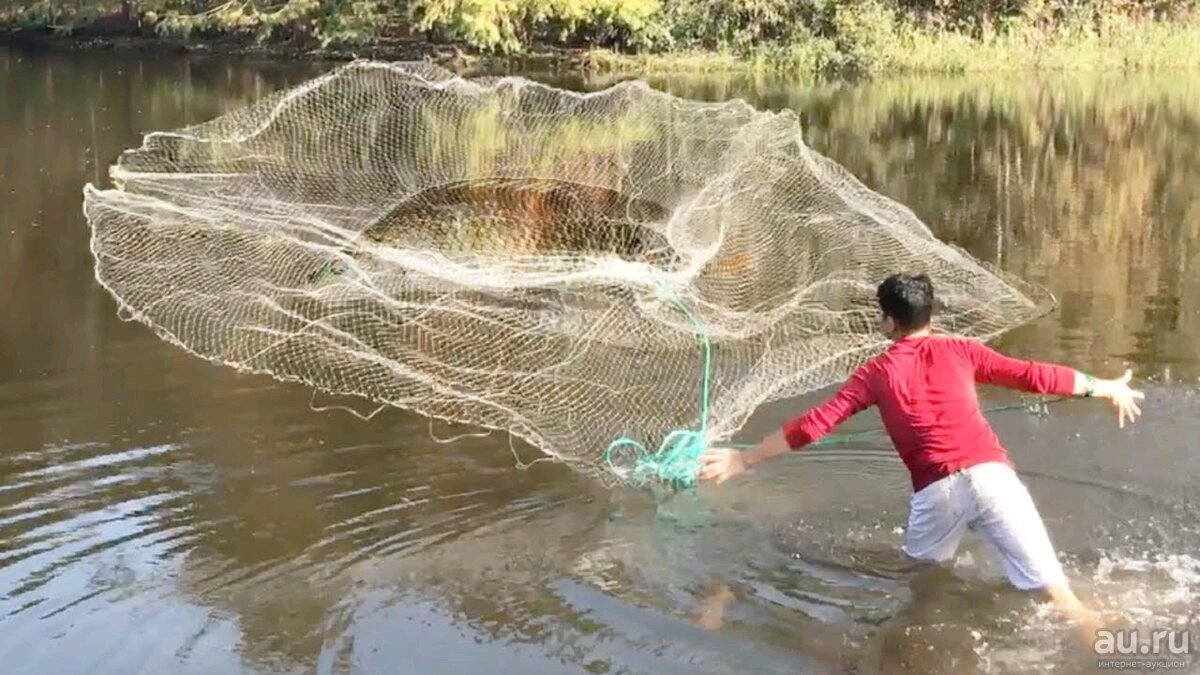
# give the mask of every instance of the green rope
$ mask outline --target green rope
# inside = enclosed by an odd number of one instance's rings
[[[623,446],[631,446],[639,455],[633,467],[629,477],[632,482],[643,483],[655,477],[677,488],[685,488],[693,486],[700,469],[700,457],[704,451],[709,409],[709,391],[711,380],[711,347],[708,336],[694,316],[682,302],[672,294],[666,284],[662,282],[660,289],[666,297],[675,303],[694,327],[697,337],[703,346],[704,362],[701,397],[700,428],[696,430],[681,429],[670,432],[663,440],[657,450],[652,453],[641,443],[629,437],[623,437],[612,441],[605,452],[605,460],[613,471],[619,474],[612,460],[612,451]]]
[[[700,470],[700,456],[704,453],[709,409],[709,392],[711,381],[711,347],[707,334],[691,312],[663,283],[659,288],[667,298],[673,301],[691,323],[703,348],[704,366],[701,388],[700,426],[698,430],[679,429],[669,432],[655,452],[650,452],[645,445],[629,437],[621,437],[611,442],[604,453],[605,460],[611,470],[620,475],[612,460],[613,451],[623,446],[633,447],[638,456],[626,481],[641,484],[656,478],[678,489],[692,487]],[[818,447],[851,443],[873,437],[878,438],[886,435],[886,429],[873,429],[861,431],[831,434],[809,446]],[[996,406],[985,410],[985,414],[1018,409],[1029,409],[1029,403]],[[1066,396],[1041,401],[1043,411],[1047,405],[1073,398]],[[732,448],[754,448],[758,444],[722,444]]]

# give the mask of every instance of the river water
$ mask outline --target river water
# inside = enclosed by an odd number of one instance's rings
[[[803,453],[746,479],[677,495],[605,489],[555,464],[517,469],[506,439],[496,435],[443,442],[459,432],[400,411],[383,411],[367,422],[338,411],[316,411],[308,389],[203,363],[162,341],[142,325],[119,320],[114,302],[95,282],[81,205],[83,184],[103,181],[107,166],[144,133],[203,121],[333,66],[222,59],[135,58],[101,54],[37,56],[0,52],[0,628],[0,654],[7,673],[513,673],[1076,672],[1094,667],[1097,656],[1076,646],[1070,625],[1005,587],[981,542],[969,537],[949,574],[918,574],[897,555],[907,510],[908,477],[886,443]],[[1055,292],[1060,309],[996,343],[1015,355],[1063,361],[1111,376],[1130,366],[1148,396],[1142,421],[1124,431],[1100,401],[1059,403],[1044,414],[997,412],[993,421],[1035,497],[1081,596],[1119,626],[1196,629],[1200,602],[1200,442],[1200,75],[1138,77],[918,79],[817,86],[715,76],[651,80],[651,85],[707,101],[740,96],[761,107],[799,112],[808,144],[845,165],[870,186],[910,206],[940,236]],[[750,421],[748,437],[755,437],[817,397],[770,406]],[[724,588],[731,597],[716,631],[696,625]],[[603,80],[559,80],[565,87],[598,88]],[[1012,396],[988,390],[988,404],[1012,402]]]

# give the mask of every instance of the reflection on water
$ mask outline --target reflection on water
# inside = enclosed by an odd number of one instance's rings
[[[998,583],[998,572],[979,541],[968,541],[952,576],[920,576],[896,554],[906,513],[908,478],[886,445],[812,451],[737,483],[676,496],[604,490],[553,464],[515,470],[507,439],[498,434],[445,444],[432,441],[464,431],[389,410],[366,422],[340,412],[314,412],[309,391],[207,365],[165,344],[142,326],[118,321],[112,301],[94,284],[80,204],[82,187],[144,132],[201,121],[324,70],[320,65],[127,60],[111,57],[32,58],[0,53],[0,425],[6,440],[0,455],[0,654],[13,672],[809,672],[840,663],[871,673],[890,664],[902,672],[1028,672],[1051,666],[1070,672],[1083,664],[1062,625]],[[1048,417],[1009,412],[995,418],[1086,598],[1142,626],[1195,622],[1200,584],[1196,432],[1200,411],[1200,196],[1199,78],[1024,82],[923,80],[805,90],[762,81],[672,80],[653,84],[699,98],[746,97],[756,104],[799,112],[810,143],[848,166],[868,184],[906,203],[942,236],[1055,292],[1060,311],[1006,337],[1002,346],[1021,355],[1067,360],[1109,373],[1131,363],[1148,383],[1148,412],[1138,426],[1121,434],[1103,405],[1077,401],[1053,407]],[[706,594],[723,585],[733,594],[721,632],[709,633],[692,624]],[[806,401],[766,408],[748,431],[756,435]]]

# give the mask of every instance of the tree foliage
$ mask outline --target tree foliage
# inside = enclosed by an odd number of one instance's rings
[[[1059,39],[1117,34],[1136,21],[1189,20],[1199,0],[67,0],[0,0],[0,26],[47,27],[61,33],[122,18],[140,33],[176,39],[205,39],[217,36],[235,36],[265,42],[298,42],[323,47],[367,44],[397,36],[416,36],[432,42],[454,42],[484,52],[517,53],[535,46],[605,47],[646,53],[715,52],[743,56],[767,54],[804,62],[805,67],[866,70],[883,67],[932,35],[950,37],[944,41],[951,50],[961,37],[985,45],[998,36],[1017,36],[1032,45]]]

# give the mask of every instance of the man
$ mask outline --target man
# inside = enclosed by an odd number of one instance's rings
[[[1001,355],[978,341],[937,335],[930,330],[935,291],[928,276],[899,274],[887,278],[877,289],[883,330],[894,343],[881,355],[857,369],[836,394],[825,403],[788,422],[752,450],[741,452],[720,448],[709,449],[702,457],[701,479],[721,483],[769,459],[799,449],[819,439],[853,415],[873,405],[878,406],[888,434],[911,475],[913,492],[903,551],[915,560],[939,563],[952,558],[966,529],[977,531],[998,550],[1008,580],[1019,589],[1037,592],[1077,618],[1095,619],[1072,593],[1040,516],[1026,488],[1015,473],[1006,452],[981,411],[974,384],[993,384],[1034,393],[1108,398],[1117,408],[1120,428],[1141,414],[1137,403],[1145,394],[1129,389],[1130,371],[1121,379],[1100,380],[1063,366],[1018,360]]]

